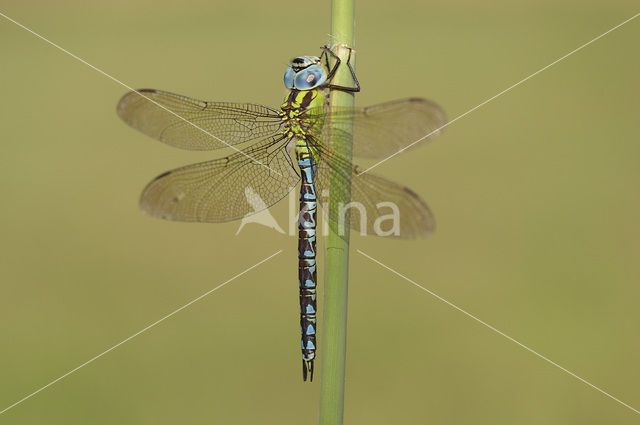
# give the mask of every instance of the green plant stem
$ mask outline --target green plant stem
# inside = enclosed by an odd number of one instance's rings
[[[348,221],[342,228],[331,226],[326,240],[324,306],[321,347],[322,368],[320,408],[320,425],[341,425],[343,421],[345,380],[346,345],[349,250],[349,226]],[[353,82],[346,65],[349,51],[345,46],[354,47],[354,27],[355,13],[354,0],[332,0],[332,42],[337,47],[333,50],[343,61],[333,80],[334,84],[352,86]],[[346,205],[350,200],[350,181],[341,180],[329,178],[329,216],[338,217],[339,204]],[[330,99],[331,106],[349,107],[354,105],[354,94],[332,89]],[[352,153],[351,143],[334,143],[330,141],[332,150],[340,153],[343,157],[351,159]],[[353,54],[350,63],[354,65]]]

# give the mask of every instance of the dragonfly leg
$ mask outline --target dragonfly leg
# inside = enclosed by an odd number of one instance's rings
[[[360,92],[361,88],[359,82],[357,78],[354,70],[350,63],[351,56],[353,50],[347,46],[349,53],[346,64],[350,72],[354,82],[355,87],[351,87],[331,84],[329,83],[325,85],[326,88],[350,92]],[[329,46],[323,46],[322,49],[326,59],[328,65],[328,56],[329,54],[334,58],[336,62],[329,72],[327,77],[327,81],[331,81],[341,63],[341,59],[333,52]]]
[[[339,63],[339,57],[338,59],[338,63],[332,68],[329,62],[329,55],[327,54],[327,50],[331,52],[329,44],[321,47],[322,51],[320,58],[321,62],[323,57],[324,57],[325,61],[326,69],[329,70],[328,79],[330,79],[337,68],[335,67],[340,64]]]

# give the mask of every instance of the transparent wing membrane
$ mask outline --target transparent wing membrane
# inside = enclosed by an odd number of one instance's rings
[[[323,217],[328,218],[330,228],[342,236],[347,222],[351,228],[367,235],[387,236],[410,239],[427,237],[434,229],[434,219],[427,205],[412,191],[406,187],[370,173],[359,175],[356,168],[347,160],[331,152],[327,146],[316,144],[313,149],[320,155],[315,181],[318,197],[324,210]],[[349,178],[351,182],[350,207],[337,205],[332,207],[327,205],[328,195],[333,201],[349,199],[346,189]]]
[[[175,147],[191,150],[214,150],[273,135],[278,131],[282,123],[277,111],[261,105],[241,103],[207,102],[153,89],[143,89],[136,92],[130,92],[121,99],[117,108],[118,114],[127,124],[149,136]]]
[[[295,165],[286,150],[287,140],[283,134],[283,121],[278,111],[261,105],[234,103],[206,102],[158,90],[144,89],[126,94],[118,104],[118,113],[125,122],[144,133],[170,145],[190,150],[211,150],[239,144],[241,151],[226,157],[179,168],[160,175],[145,188],[141,198],[141,209],[154,216],[177,221],[222,222],[238,219],[269,207],[287,195],[300,179]],[[362,108],[331,108],[327,106],[307,110],[300,118],[319,125],[309,125],[308,143],[317,157],[316,191],[322,207],[326,206],[328,192],[333,191],[332,199],[345,199],[347,180],[351,181],[351,208],[330,208],[327,214],[330,226],[339,233],[348,215],[350,227],[365,234],[410,238],[426,237],[434,228],[433,218],[426,204],[413,192],[405,187],[370,173],[359,175],[351,162],[331,149],[328,143],[345,143],[353,137],[353,155],[370,158],[385,158],[423,138],[428,141],[438,134],[437,129],[446,123],[445,114],[436,104],[424,99],[410,98]]]
[[[245,151],[249,156],[262,163],[268,165],[270,169],[257,163],[241,153],[232,154],[228,157],[186,166],[162,174],[147,185],[142,194],[140,204],[143,211],[153,216],[169,220],[193,222],[224,222],[241,218],[248,214],[252,214],[267,208],[286,196],[290,190],[298,184],[300,177],[292,166],[289,156],[284,148],[286,141],[282,137],[263,140]]]
[[[358,157],[371,158],[385,158],[411,145],[414,147],[437,136],[441,131],[436,131],[446,123],[446,115],[440,107],[425,99],[412,98],[399,100],[362,108],[326,107],[307,110],[307,116],[311,119],[324,119],[324,124],[316,138],[324,139],[337,127],[342,128],[351,121],[353,129],[353,155]],[[420,143],[412,144],[421,139]]]
[[[150,136],[175,147],[192,150],[213,150],[269,136],[279,131],[282,125],[282,121],[276,110],[260,105],[244,103],[208,102],[153,89],[143,89],[125,95],[118,104],[118,113],[123,120],[133,127]],[[429,134],[433,133],[422,141],[430,140],[439,134],[436,130],[446,124],[446,116],[440,107],[425,99],[411,98],[360,108],[321,107],[307,110],[306,115],[310,120],[324,120],[324,126],[318,133],[327,133],[330,128],[351,121],[353,126],[353,155],[368,158],[383,158],[393,154]]]

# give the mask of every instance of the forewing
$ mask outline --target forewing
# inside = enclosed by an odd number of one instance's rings
[[[264,140],[242,153],[236,153],[224,158],[186,166],[162,174],[147,185],[142,194],[140,204],[143,211],[153,216],[169,220],[193,222],[224,222],[237,219],[260,211],[274,204],[287,195],[289,191],[297,185],[300,177],[292,166],[290,158],[284,147],[286,140],[280,139]]]
[[[239,144],[247,141],[274,135],[279,129],[282,121],[275,110],[261,105],[241,103],[206,102],[167,92],[151,89],[144,89],[127,93],[120,101],[117,108],[118,115],[130,126],[160,141],[179,148],[191,150],[212,150]]]
[[[337,107],[323,107],[313,108],[307,111],[307,116],[312,120],[323,122],[316,134],[316,139],[326,139],[331,131],[340,133],[352,123],[353,151],[354,156],[369,158],[385,158],[403,149],[416,146],[435,137],[441,132],[440,128],[446,124],[446,116],[443,110],[437,105],[429,100],[418,98],[408,98],[389,102],[363,108]]]

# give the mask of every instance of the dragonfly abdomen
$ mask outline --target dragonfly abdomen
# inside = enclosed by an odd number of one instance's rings
[[[317,280],[316,263],[316,233],[317,199],[314,184],[314,178],[316,167],[308,148],[299,146],[296,150],[297,161],[301,171],[302,179],[300,191],[300,210],[298,222],[299,236],[298,252],[299,264],[300,314],[303,378],[306,382],[307,376],[311,382],[313,378],[313,370],[316,347],[316,284]]]

